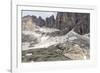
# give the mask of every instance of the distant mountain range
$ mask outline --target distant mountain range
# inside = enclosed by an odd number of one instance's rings
[[[56,32],[52,34],[58,33],[60,35],[64,35],[73,29],[75,32],[81,35],[88,34],[90,31],[90,14],[88,13],[78,13],[64,12],[58,12],[56,18],[56,20],[52,14],[51,16],[46,18],[45,21],[40,15],[38,18],[34,15],[30,16],[30,15],[22,17],[22,29],[25,30],[33,30],[37,27],[33,27],[36,26],[34,25],[42,27],[55,28],[60,30],[60,32]]]

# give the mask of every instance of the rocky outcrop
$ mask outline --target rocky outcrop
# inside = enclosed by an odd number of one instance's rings
[[[61,30],[68,29],[69,30],[73,28],[75,24],[75,13],[70,13],[62,12],[58,12],[56,18],[56,27]]]
[[[48,27],[52,27],[50,28],[54,27],[55,23],[55,20],[53,15],[51,16],[46,18],[45,25]]]
[[[22,30],[34,31],[39,25],[41,27],[45,25],[45,22],[42,18],[42,17],[37,18],[36,16],[26,16],[22,17]]]
[[[36,25],[41,26],[39,27],[45,26],[45,20],[41,18],[43,17],[39,16],[39,18],[37,20]]]
[[[34,22],[33,21],[31,16],[26,16],[22,18],[22,30],[27,30],[31,31],[35,29],[35,27],[34,27],[36,23]]]
[[[32,42],[37,43],[38,42],[36,37],[35,37],[32,35],[30,35],[22,34],[23,38],[22,36],[22,42]]]
[[[80,60],[85,59],[89,59],[89,54],[88,49],[84,48],[83,48],[79,45],[72,42],[66,42],[68,43],[58,44],[56,47],[61,50],[62,50],[62,55],[73,60]]]
[[[74,27],[74,31],[82,35],[85,34],[89,33],[90,31],[90,14],[88,13],[77,13],[76,16],[76,26]]]
[[[78,13],[64,12],[58,12],[56,16],[56,20],[52,14],[51,16],[46,18],[44,21],[40,15],[38,18],[35,16],[26,16],[22,18],[22,27],[24,31],[25,29],[28,30],[34,30],[35,29],[35,25],[42,27],[43,26],[51,28],[56,28],[62,31],[58,32],[53,33],[53,34],[57,34],[58,33],[58,35],[62,35],[66,34],[73,29],[74,29],[74,31],[81,35],[88,34],[90,31],[90,14],[88,13]]]
[[[91,16],[87,13],[73,13],[69,12],[71,13],[66,12],[68,13],[64,12],[59,12],[57,13],[56,22],[56,27],[61,30],[62,30],[64,34],[64,32],[67,33],[71,30],[74,29],[75,33],[76,31],[77,33],[82,35],[90,32],[90,17],[88,16]]]

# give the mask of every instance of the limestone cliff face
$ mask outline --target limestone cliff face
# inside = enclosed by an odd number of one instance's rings
[[[76,24],[75,23],[76,19],[75,18],[75,13],[68,13],[62,12],[58,12],[56,18],[56,27],[61,30],[61,34],[63,35],[66,34],[73,29],[73,28]]]
[[[59,12],[57,13],[56,22],[56,26],[60,29],[62,30],[66,28],[70,28],[74,26],[75,24],[75,14],[73,13],[69,13]]]
[[[52,14],[51,16],[46,18],[47,19],[44,19],[40,16],[41,17],[37,17],[33,15],[34,16],[26,16],[22,17],[22,29],[25,30],[33,30],[37,27],[36,26],[44,27],[43,26],[51,28],[55,28],[60,30],[62,31],[58,33],[63,35],[66,34],[73,29],[73,30],[79,34],[83,35],[89,33],[90,31],[90,17],[89,13],[78,13],[64,12],[58,12],[56,16],[56,20]]]
[[[22,30],[24,30],[33,31],[35,28],[36,23],[34,22],[33,21],[31,16],[26,16],[22,18]]]
[[[76,26],[74,27],[74,31],[82,35],[85,34],[90,33],[90,14],[88,13],[77,13],[76,16]]]
[[[55,26],[55,20],[53,15],[51,16],[46,18],[45,24],[47,27],[51,27],[51,28]]]
[[[82,35],[83,34],[89,33],[90,31],[89,32],[90,28],[89,29],[90,25],[90,22],[89,24],[90,20],[89,15],[88,13],[67,13],[69,12],[65,13],[63,12],[59,12],[57,13],[56,22],[56,27],[61,30],[65,30],[63,31],[68,32],[73,29],[74,29],[74,31]]]
[[[45,21],[46,20],[42,19],[42,17],[38,17],[40,18],[37,18],[36,24],[41,27],[44,26],[45,26]]]

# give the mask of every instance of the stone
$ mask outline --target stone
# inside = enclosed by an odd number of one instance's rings
[[[45,26],[45,20],[41,18],[43,17],[39,16],[39,18],[37,20],[36,25],[41,26],[39,27]]]
[[[73,60],[82,60],[86,59],[86,53],[84,53],[82,48],[80,48],[80,46],[76,44],[74,44],[74,46],[67,47],[64,51],[63,53],[64,55],[65,56]],[[67,49],[68,48],[70,49]]]
[[[54,15],[51,16],[46,18],[45,23],[46,26],[49,27],[54,27],[55,23]]]

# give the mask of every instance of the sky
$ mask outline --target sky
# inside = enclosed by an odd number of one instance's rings
[[[51,17],[49,16],[54,15],[54,18],[56,18],[56,16],[57,12],[52,12],[40,11],[22,11],[22,18],[23,16],[32,15],[30,16],[34,15],[38,17],[40,16],[44,19],[47,17]]]

